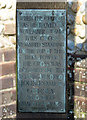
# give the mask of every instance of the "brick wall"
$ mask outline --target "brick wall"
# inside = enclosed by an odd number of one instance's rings
[[[15,75],[16,71],[16,47],[15,49],[16,45],[16,28],[15,30],[16,26],[14,25],[16,25],[15,21],[16,21],[15,17],[16,5],[16,1],[10,0],[2,0],[4,1],[0,1],[0,118],[8,118],[15,117],[16,115],[16,73]]]
[[[87,65],[85,65],[87,62],[87,55],[83,55],[69,54],[70,57],[68,61],[68,75],[69,85],[69,89],[71,92],[69,96],[71,96],[70,100],[71,104],[70,102],[71,105],[73,102],[74,108],[75,109],[71,108],[71,109],[74,113],[74,118],[80,118],[78,119],[82,118],[86,118],[87,110],[87,104],[86,106],[87,102]],[[71,62],[70,62],[73,57],[73,61],[71,65]],[[81,61],[78,61],[79,60]]]
[[[87,119],[87,86],[87,39],[86,32],[87,20],[86,13],[87,5],[86,0],[78,0],[78,2],[70,2],[70,0],[69,0],[67,10],[68,10],[67,21],[67,27],[68,25],[67,32],[67,36],[68,40],[67,43],[68,50],[67,48],[68,54],[68,69],[67,74],[68,72],[68,77],[69,89],[68,87],[70,94],[69,92],[69,97],[71,105],[71,113],[74,113],[74,118],[78,120],[82,119],[85,120]],[[72,108],[72,102],[74,106]]]
[[[85,16],[85,0],[82,1],[80,0],[80,2],[76,3],[69,2],[68,7],[67,26],[68,50],[67,48],[68,54],[68,71],[67,69],[69,88],[69,92],[71,91],[71,93],[69,93],[70,104],[71,104],[73,99],[74,101],[74,110],[71,105],[72,112],[73,110],[74,112],[74,117],[79,119],[82,118],[86,118],[87,116],[87,105],[86,107],[87,101],[87,55],[87,39],[85,35],[85,26],[87,25],[87,21],[84,16]],[[8,118],[13,117],[13,119],[16,115],[16,47],[16,33],[15,24],[16,16],[15,18],[16,5],[16,1],[14,0],[2,0],[4,1],[0,1],[0,118]]]
[[[87,110],[87,55],[86,58],[80,61],[81,62],[76,62],[75,65],[75,71],[76,69],[75,78],[75,84],[74,82],[75,86],[74,91],[75,91],[74,96],[75,94],[75,115],[79,117],[86,118]],[[80,63],[80,65],[77,64]],[[80,81],[77,81],[78,80]]]

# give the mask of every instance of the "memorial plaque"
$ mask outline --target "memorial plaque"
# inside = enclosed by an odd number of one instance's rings
[[[17,74],[18,104],[18,111],[21,112],[42,112],[61,113],[65,113],[66,111],[66,10],[60,9],[61,10],[55,9],[17,9]]]

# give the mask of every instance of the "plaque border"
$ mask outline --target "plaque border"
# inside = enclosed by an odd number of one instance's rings
[[[15,9],[66,9],[66,2],[17,2],[16,6],[18,7]]]
[[[68,111],[69,112],[68,94],[67,93],[68,93],[67,89],[68,87],[68,83],[67,68],[67,48],[66,51],[66,74],[65,72],[66,79],[66,83],[65,90],[66,88],[66,92],[65,98],[66,96],[65,103],[65,111],[67,111],[62,113],[58,112],[60,113],[56,112],[58,113],[54,112],[56,113],[50,112],[19,112],[18,109],[18,101],[17,97],[18,99],[18,93],[17,95],[18,90],[17,83],[18,80],[17,79],[18,78],[17,75],[18,66],[17,65],[17,45],[18,47],[17,43],[18,45],[17,40],[17,33],[16,35],[16,104],[17,102],[16,107],[16,117],[19,118],[33,118],[31,119],[39,118],[43,118],[47,119],[50,118],[54,118],[58,120],[62,119],[64,120],[68,120],[66,119],[70,117],[68,117],[69,115]],[[56,6],[56,8],[54,8],[55,4],[59,4],[59,6],[62,5],[58,3],[60,2],[58,2],[54,4],[53,3],[52,1],[50,4],[52,4],[52,7],[48,6],[50,7],[46,6],[42,7],[40,6],[39,8],[33,7],[31,8],[31,4],[34,4],[35,6],[36,2],[34,3],[35,2],[31,3],[27,3],[29,4],[22,2],[24,3],[17,3],[16,6],[17,6],[16,9],[16,34],[17,32],[17,9],[57,9],[61,10],[60,9],[66,10],[66,22],[67,20],[67,9],[66,5],[64,4],[66,6],[61,6],[61,7]],[[66,49],[67,47],[67,29],[66,31]],[[66,29],[67,27],[67,21],[66,23]],[[50,3],[48,2],[45,4],[49,4]],[[43,2],[39,3],[42,4],[43,4]]]

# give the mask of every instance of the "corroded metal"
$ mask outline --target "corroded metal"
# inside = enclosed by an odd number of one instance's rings
[[[30,1],[28,0],[28,2],[25,1],[26,2],[21,2],[23,1],[19,2],[17,1],[16,7],[18,8],[16,9],[38,9],[36,8],[41,9],[64,9],[68,6],[67,5],[66,3],[68,2],[65,0],[66,2],[64,2],[62,1],[58,2],[60,1],[54,2],[48,2],[50,1],[46,2],[29,2]]]
[[[28,9],[24,10],[22,9],[17,9],[17,76],[18,96],[18,111],[21,112],[52,112],[63,113],[67,110],[65,109],[66,103],[66,10],[59,10],[49,9],[51,10],[43,9],[45,10],[37,9]]]

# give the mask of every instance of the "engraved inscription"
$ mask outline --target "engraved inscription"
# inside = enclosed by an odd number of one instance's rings
[[[66,94],[66,43],[66,10],[50,10],[42,9],[44,10],[38,9],[18,9],[17,12],[17,70],[18,100],[18,111],[21,112],[52,112],[63,113],[65,112]]]

